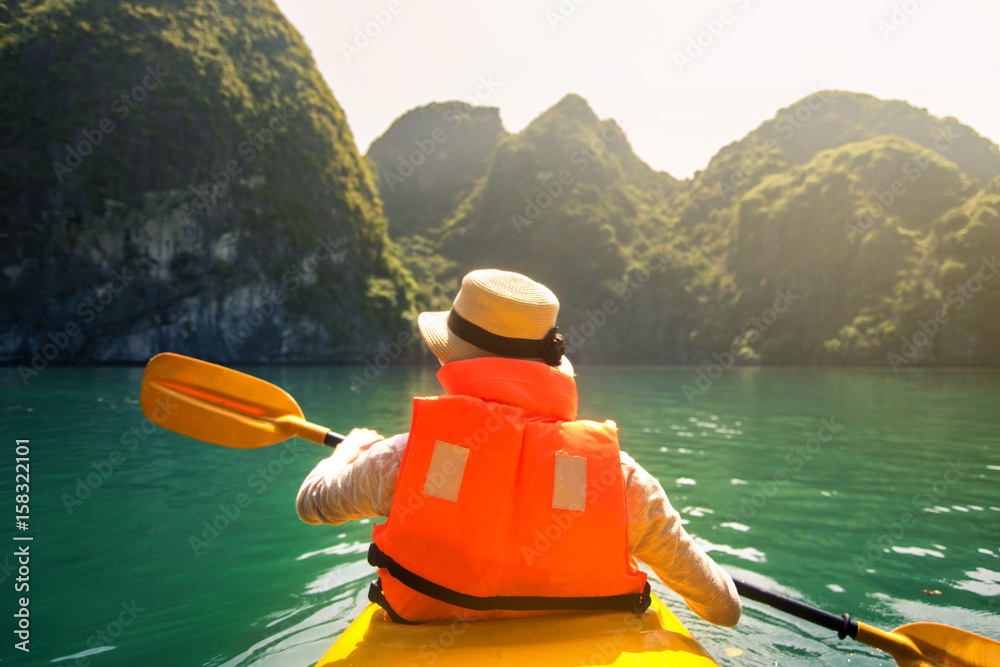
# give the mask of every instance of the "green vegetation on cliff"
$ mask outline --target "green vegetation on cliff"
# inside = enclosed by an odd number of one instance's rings
[[[884,359],[895,368],[911,364],[994,365],[1000,361],[1000,289],[998,255],[1000,248],[1000,178],[996,178],[984,188],[936,217],[925,234],[918,237],[911,261],[899,269],[892,291],[880,300],[860,307],[856,316],[824,344],[827,350],[848,360]]]
[[[379,166],[377,177],[380,189],[385,192],[385,212],[392,225],[391,233],[395,238],[425,233],[431,228],[439,225],[471,192],[475,184],[486,172],[492,152],[507,134],[500,121],[498,109],[472,106],[463,102],[431,104],[406,113],[370,146],[367,157]]]
[[[655,172],[635,157],[620,127],[612,121],[600,122],[583,99],[569,95],[518,134],[504,138],[492,153],[488,170],[472,192],[431,235],[446,258],[455,263],[450,278],[455,279],[474,267],[497,266],[526,273],[552,287],[562,298],[564,318],[576,317],[613,295],[613,288],[646,245],[643,239],[644,212],[676,186],[676,179]]]
[[[683,183],[651,169],[635,156],[617,123],[599,120],[581,97],[569,95],[519,133],[502,139],[489,156],[488,165],[469,195],[446,215],[426,216],[418,245],[402,231],[401,243],[434,269],[421,274],[442,307],[464,272],[487,265],[524,272],[550,285],[562,300],[560,322],[577,360],[682,363],[714,362],[785,364],[839,363],[897,365],[891,354],[905,348],[904,363],[1000,364],[999,280],[993,281],[989,262],[1000,246],[1000,225],[996,213],[996,178],[1000,173],[998,148],[953,118],[939,119],[906,103],[826,90],[799,101],[714,157],[706,169]],[[945,321],[911,354],[909,337],[943,306]],[[402,146],[412,137],[395,125],[385,134]],[[947,304],[949,291],[965,287],[964,301]],[[388,210],[398,195],[379,183]],[[370,153],[380,171],[390,165]]]
[[[0,66],[6,74],[0,83],[0,115],[5,149],[0,156],[0,204],[8,236],[0,248],[1,317],[11,325],[1,354],[9,360],[29,358],[50,332],[79,317],[80,305],[101,292],[115,271],[128,270],[138,277],[81,330],[58,361],[97,359],[142,361],[150,353],[164,348],[229,361],[358,360],[378,342],[411,326],[417,288],[388,240],[386,222],[371,175],[357,151],[344,116],[302,40],[270,0],[197,0],[192,2],[89,0],[51,0],[0,5]]]

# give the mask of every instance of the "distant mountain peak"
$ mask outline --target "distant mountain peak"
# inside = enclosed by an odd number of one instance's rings
[[[544,123],[552,119],[571,119],[586,125],[595,125],[600,122],[597,116],[584,98],[573,92],[564,96],[561,100],[538,116],[532,125],[540,122]]]
[[[410,110],[397,119],[370,147],[366,157],[375,165],[379,190],[394,236],[398,237],[428,233],[449,216],[455,205],[470,193],[476,181],[486,173],[489,157],[499,142],[508,135],[501,122],[498,108],[474,106],[460,100],[430,104]]]
[[[883,135],[895,135],[908,139],[937,152],[941,157],[954,163],[968,175],[985,183],[1000,173],[1000,152],[995,144],[952,117],[940,118],[921,108],[901,100],[886,100],[864,93],[829,90],[814,93],[777,112],[774,118],[764,123],[754,132],[776,141],[794,162],[805,163],[822,150]]]
[[[568,108],[581,107],[590,110],[588,102],[581,96],[575,93],[567,93],[553,108]]]

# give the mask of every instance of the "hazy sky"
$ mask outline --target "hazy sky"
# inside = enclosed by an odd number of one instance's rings
[[[720,148],[739,139],[783,108],[819,89],[847,90],[907,101],[940,116],[953,116],[1000,144],[1000,2],[994,0],[713,0],[704,2],[609,0],[277,0],[278,6],[304,36],[323,75],[344,110],[361,153],[405,111],[431,102],[461,99],[499,108],[506,130],[516,132],[571,91],[584,97],[600,118],[615,118],[626,132],[637,155],[655,168],[683,178],[704,167]]]

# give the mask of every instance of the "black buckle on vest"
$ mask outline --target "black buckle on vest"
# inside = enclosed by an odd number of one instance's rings
[[[392,608],[385,596],[382,587],[381,579],[377,579],[370,584],[368,592],[368,600],[382,608],[393,622],[404,624],[416,625],[418,623],[404,619]]]
[[[650,606],[652,601],[651,594],[651,588],[647,579],[643,591],[639,595],[636,607],[633,610],[634,613],[642,615]]]

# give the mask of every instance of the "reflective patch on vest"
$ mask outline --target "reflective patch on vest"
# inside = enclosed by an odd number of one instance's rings
[[[435,497],[452,502],[456,502],[469,453],[469,449],[441,441],[436,441],[429,466],[423,492],[426,495]]]
[[[557,509],[563,509],[582,512],[586,509],[587,461],[585,457],[581,457],[563,454],[556,454],[555,461],[552,508]]]

